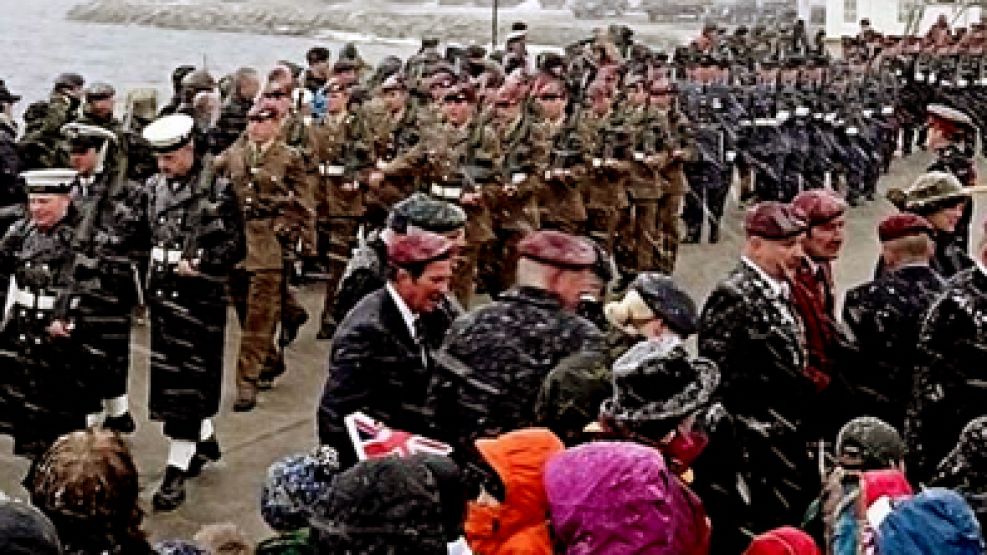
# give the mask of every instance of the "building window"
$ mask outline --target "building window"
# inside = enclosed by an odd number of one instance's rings
[[[843,0],[844,14],[844,21],[847,23],[857,23],[857,0]]]

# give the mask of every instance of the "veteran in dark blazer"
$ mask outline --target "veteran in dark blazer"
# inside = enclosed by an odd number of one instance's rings
[[[426,435],[430,430],[430,419],[426,404],[433,366],[428,346],[434,343],[429,338],[444,336],[446,329],[434,329],[434,319],[422,318],[444,302],[452,275],[452,243],[442,236],[425,231],[398,237],[388,245],[388,280],[385,286],[363,298],[347,315],[334,335],[328,365],[328,374],[317,417],[320,442],[338,449],[342,466],[351,466],[357,461],[343,419],[354,411],[362,412],[394,428]]]

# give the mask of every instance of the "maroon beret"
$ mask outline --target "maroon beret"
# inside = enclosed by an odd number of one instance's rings
[[[520,242],[518,248],[520,256],[545,264],[563,268],[580,269],[592,267],[597,261],[597,251],[589,241],[579,237],[552,230],[544,230],[531,233]]]
[[[388,263],[399,268],[417,264],[425,264],[435,261],[446,259],[450,257],[453,244],[450,240],[441,235],[423,231],[395,237],[388,246]]]
[[[908,236],[925,233],[931,236],[934,231],[932,224],[924,218],[918,215],[908,212],[903,212],[888,216],[880,222],[878,229],[879,238],[881,242],[885,242],[890,241]]]
[[[820,225],[830,221],[844,214],[847,208],[846,202],[834,193],[825,189],[812,189],[799,194],[792,200],[792,205],[798,212],[808,226]]]
[[[756,236],[773,240],[783,239],[795,236],[805,231],[806,225],[802,218],[791,205],[775,201],[765,201],[757,204],[748,209],[745,214],[744,227],[748,236]]]

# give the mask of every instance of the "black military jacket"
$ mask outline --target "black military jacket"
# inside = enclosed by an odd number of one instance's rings
[[[914,367],[921,323],[929,307],[945,286],[943,279],[930,267],[923,265],[911,265],[888,272],[877,279],[849,290],[844,303],[843,320],[856,339],[858,348],[857,361],[851,368],[844,369],[844,376],[849,382],[856,398],[855,413],[872,415],[884,420],[900,430],[904,424],[905,410],[911,396]]]
[[[980,416],[987,405],[987,317],[987,276],[978,268],[973,268],[956,275],[933,304],[922,325],[919,342],[919,354],[915,380],[915,393],[906,421],[906,439],[912,458],[909,468],[915,480],[926,479],[938,462],[952,448],[964,426],[975,417]]]

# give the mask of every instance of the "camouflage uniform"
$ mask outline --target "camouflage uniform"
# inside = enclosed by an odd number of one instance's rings
[[[357,147],[363,146],[369,159],[369,145],[358,114],[344,111],[336,114],[328,113],[320,123],[312,127],[310,141],[315,161],[318,165],[320,178],[316,194],[316,209],[319,258],[325,261],[328,276],[321,322],[322,328],[328,331],[337,323],[332,317],[332,309],[337,288],[351,251],[356,242],[357,231],[365,212],[364,195],[359,179],[355,172],[364,168],[354,168],[348,154]]]

